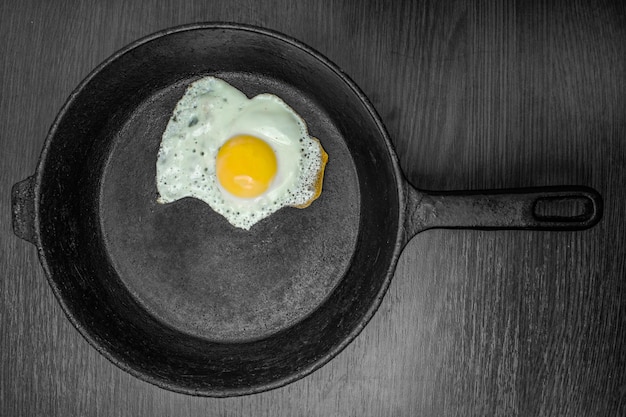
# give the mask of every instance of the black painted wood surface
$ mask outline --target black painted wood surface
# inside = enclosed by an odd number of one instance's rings
[[[516,416],[620,416],[626,414],[626,187],[626,8],[617,2],[485,2],[285,1],[164,1],[59,2],[7,0],[0,4],[0,207],[0,416],[9,416],[415,416],[491,415]],[[279,30],[314,47],[339,65],[367,93],[388,128],[407,178],[420,189],[445,190],[576,184],[594,187],[605,197],[604,220],[590,231],[558,232],[431,230],[418,235],[405,248],[392,284],[380,310],[358,339],[323,369],[287,387],[252,396],[226,399],[195,398],[165,391],[125,374],[98,354],[70,325],[50,290],[33,246],[12,235],[10,216],[10,187],[33,172],[47,131],[64,101],[83,77],[111,53],[140,37],[175,24],[217,20],[248,23]]]

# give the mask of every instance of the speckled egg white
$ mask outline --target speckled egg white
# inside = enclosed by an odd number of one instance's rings
[[[177,105],[162,136],[156,167],[156,180],[159,203],[170,203],[186,197],[197,198],[207,203],[213,210],[226,218],[233,226],[246,229],[285,206],[306,206],[319,195],[323,171],[327,156],[318,141],[310,136],[305,121],[280,98],[271,94],[261,94],[249,99],[242,92],[219,78],[208,76],[191,83]],[[250,135],[263,140],[272,148],[276,157],[277,167],[276,174],[264,193],[253,198],[240,198],[225,190],[216,176],[216,157],[219,149],[227,140],[239,135]]]

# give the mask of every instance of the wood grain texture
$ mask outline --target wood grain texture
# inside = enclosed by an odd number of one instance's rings
[[[0,4],[0,127],[0,256],[1,268],[0,321],[0,416],[8,416],[460,416],[626,416],[626,188],[626,9],[617,2],[562,1],[558,2],[382,1],[176,1],[47,2],[9,0]],[[33,172],[48,129],[69,93],[98,63],[129,42],[160,29],[184,23],[218,20],[235,21],[277,29],[303,41],[335,61],[368,95],[387,126],[407,178],[418,188],[440,190],[574,184],[593,186],[604,196],[606,208],[603,222],[589,231],[570,233],[538,232],[428,231],[418,235],[406,246],[384,304],[358,339],[328,365],[304,379],[280,389],[253,396],[220,400],[190,397],[165,391],[131,377],[100,356],[69,324],[46,282],[34,247],[14,237],[10,227],[10,186]]]

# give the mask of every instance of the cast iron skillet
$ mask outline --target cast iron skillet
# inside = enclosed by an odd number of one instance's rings
[[[71,322],[96,349],[119,367],[144,380],[173,391],[204,396],[246,395],[275,388],[300,379],[328,362],[358,335],[377,309],[390,282],[401,251],[411,237],[428,228],[579,230],[593,226],[601,219],[602,199],[594,190],[583,187],[561,187],[485,192],[436,193],[415,190],[404,178],[382,122],[363,93],[342,71],[314,50],[289,37],[265,29],[233,24],[198,24],[166,30],[140,40],[115,54],[91,73],[71,95],[49,131],[35,174],[12,188],[14,232],[35,245],[51,287]],[[160,138],[174,106],[189,82],[207,74],[220,76],[250,96],[266,91],[280,96],[307,121],[312,135],[320,139],[329,156],[322,196],[307,209],[284,208],[247,231],[235,229],[203,203],[189,198],[165,205],[156,204],[155,165]],[[563,216],[544,209],[572,203],[578,210]]]

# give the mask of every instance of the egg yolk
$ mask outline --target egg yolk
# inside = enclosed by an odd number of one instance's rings
[[[222,187],[232,195],[242,198],[254,198],[265,192],[269,187],[277,171],[277,162],[275,154],[271,147],[263,140],[250,135],[237,135],[226,141],[218,151],[216,161],[216,175]]]

